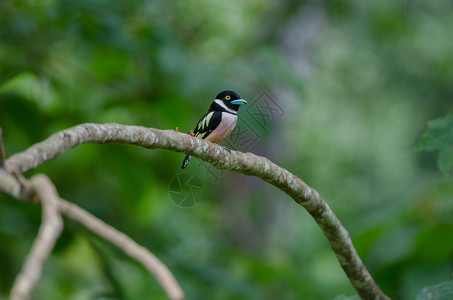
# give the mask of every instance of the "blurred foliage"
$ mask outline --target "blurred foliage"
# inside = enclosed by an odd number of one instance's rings
[[[434,120],[429,122],[427,131],[424,134],[418,145],[418,149],[431,151],[435,150],[439,151],[439,154],[437,162],[439,169],[445,174],[447,175],[453,164],[453,114],[450,114],[445,117]]]
[[[352,296],[348,297],[343,295],[340,295],[336,297],[332,300],[360,300],[361,298],[357,295]]]
[[[59,130],[85,122],[111,122],[190,131],[216,95],[222,89],[236,89],[246,100],[254,100],[264,89],[285,112],[283,117],[271,120],[271,131],[261,132],[259,142],[249,151],[266,156],[297,175],[319,191],[347,228],[360,255],[382,289],[394,299],[415,299],[422,287],[453,279],[453,178],[443,176],[436,167],[436,153],[413,151],[429,122],[452,111],[453,85],[453,2],[445,0],[433,1],[247,1],[79,0],[42,1],[0,0],[0,119],[8,155],[21,151]],[[341,294],[351,296],[355,293],[321,232],[309,215],[286,195],[259,180],[230,172],[216,173],[217,182],[194,157],[187,170],[203,178],[204,199],[192,208],[180,208],[170,201],[169,184],[179,173],[183,154],[123,145],[82,145],[25,175],[46,172],[55,183],[61,196],[80,205],[150,249],[170,267],[190,299],[332,299]],[[68,219],[64,232],[47,266],[33,299],[149,299],[165,299],[164,293],[147,271],[115,248]],[[6,297],[35,236],[40,220],[40,208],[0,195],[0,297]],[[450,169],[452,156],[444,146],[448,136],[433,132],[451,130],[451,116],[431,122],[421,145],[426,149],[440,150],[442,171]],[[240,118],[251,124],[252,120],[244,108],[239,112]]]
[[[431,286],[430,286],[423,288],[417,296],[416,300],[430,300],[449,299],[453,298],[453,281],[446,281],[448,282],[444,282]]]

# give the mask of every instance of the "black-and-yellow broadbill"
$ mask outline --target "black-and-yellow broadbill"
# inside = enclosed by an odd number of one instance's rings
[[[233,131],[238,119],[237,113],[240,106],[248,103],[235,92],[230,90],[226,90],[218,94],[207,112],[199,121],[193,131],[194,136],[207,140],[214,143],[218,143],[228,136]],[[191,156],[187,154],[181,166],[183,170],[189,162]]]

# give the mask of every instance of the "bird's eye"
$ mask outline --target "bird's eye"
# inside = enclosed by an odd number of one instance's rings
[[[230,100],[231,99],[231,95],[230,97],[229,95],[225,97],[226,100]]]

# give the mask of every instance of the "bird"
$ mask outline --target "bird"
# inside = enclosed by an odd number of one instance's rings
[[[218,94],[210,106],[208,111],[198,122],[194,130],[188,133],[196,137],[207,140],[213,143],[218,143],[228,136],[233,130],[237,122],[238,118],[237,114],[238,110],[241,105],[247,104],[247,101],[241,98],[238,93],[230,90],[225,90]],[[186,155],[181,166],[182,169],[186,168],[189,162],[191,155]],[[229,151],[231,151],[228,148],[224,147]]]

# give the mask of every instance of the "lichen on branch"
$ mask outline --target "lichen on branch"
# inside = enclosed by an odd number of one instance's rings
[[[86,123],[55,133],[47,139],[32,146],[23,152],[12,155],[5,164],[18,168],[22,173],[33,169],[47,161],[54,159],[67,150],[84,143],[113,143],[132,144],[151,149],[165,149],[178,152],[182,152],[199,158],[210,163],[217,168],[235,171],[244,174],[258,177],[284,191],[309,212],[323,231],[336,255],[339,262],[355,289],[363,299],[389,299],[379,288],[363,264],[354,247],[348,233],[328,205],[320,196],[317,191],[308,186],[305,182],[285,169],[277,165],[266,158],[249,153],[234,151],[228,152],[220,146],[190,135],[170,130],[162,130],[137,126],[131,126],[111,123],[107,124],[100,124]]]

